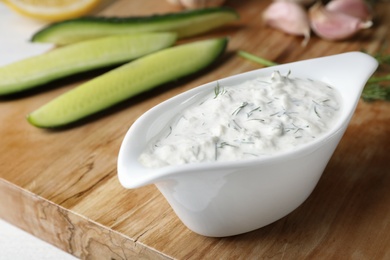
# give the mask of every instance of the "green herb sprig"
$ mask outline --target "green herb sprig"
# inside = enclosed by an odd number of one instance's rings
[[[374,83],[368,83],[363,90],[362,95],[362,99],[367,102],[372,102],[376,100],[379,100],[390,101],[390,86],[384,86],[380,84]]]
[[[376,73],[372,76],[371,76],[364,88],[361,96],[364,101],[369,102],[379,100],[390,101],[390,73],[385,75],[379,75]],[[278,65],[279,64],[274,62],[247,52],[245,51],[238,51],[238,55],[241,57],[267,67]],[[380,67],[382,67],[390,65],[390,55],[386,55],[378,53],[374,57],[378,62]]]
[[[390,101],[390,74],[385,74],[389,72],[390,60],[390,54],[386,54],[378,53],[373,57],[379,62],[379,68],[378,72],[373,75],[368,81],[363,91],[362,96],[363,100],[369,102],[373,101],[378,100]]]
[[[238,51],[238,55],[244,58],[252,61],[265,66],[272,66],[277,65],[279,64],[274,62],[252,54],[245,51]]]

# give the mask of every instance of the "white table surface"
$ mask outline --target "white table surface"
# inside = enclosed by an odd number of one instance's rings
[[[1,219],[0,220],[0,260],[7,260],[11,259],[16,260],[22,259],[21,260],[27,259],[30,260],[44,260],[48,259],[52,260],[73,260],[78,259],[73,256],[61,250],[46,242],[41,240],[22,230],[16,227]]]
[[[4,4],[0,2],[0,66],[31,56],[36,55],[48,50],[53,47],[48,44],[33,44],[29,42],[31,35],[46,24],[36,21],[21,16],[10,11]],[[41,240],[1,219],[0,220],[0,260],[18,259],[39,260],[51,259],[62,260],[72,260],[77,258]]]
[[[11,11],[7,6],[0,1],[0,66],[28,57],[42,53],[52,48],[54,46],[50,44],[39,44],[30,42],[30,38],[34,33],[47,24],[39,21],[24,17]]]

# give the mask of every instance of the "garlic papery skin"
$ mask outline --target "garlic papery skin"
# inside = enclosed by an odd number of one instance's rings
[[[326,4],[325,8],[330,11],[341,12],[345,14],[353,16],[362,19],[363,21],[367,21],[372,20],[373,16],[373,12],[372,8],[370,4],[364,0],[333,0]]]
[[[360,30],[368,28],[372,26],[372,21],[364,21],[359,18],[339,12],[327,10],[319,1],[309,9],[309,13],[310,23],[312,30],[320,37],[324,39],[331,40],[342,40],[350,37],[357,33]]]
[[[277,29],[289,34],[303,36],[305,37],[303,44],[305,46],[310,38],[310,25],[309,21],[308,16],[303,6],[294,2],[286,1],[275,1],[266,8],[263,13],[263,20],[265,24],[269,26]]]
[[[187,9],[197,9],[211,7],[216,7],[221,6],[224,4],[225,0],[166,0],[170,3],[175,5],[179,5]]]
[[[316,0],[273,0],[276,1],[283,1],[292,2],[305,6],[309,6],[316,2]]]

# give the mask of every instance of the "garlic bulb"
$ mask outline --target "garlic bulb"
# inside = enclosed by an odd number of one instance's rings
[[[187,9],[195,9],[211,7],[215,7],[223,5],[223,2],[224,4],[225,0],[167,0],[168,2],[172,4],[179,5]]]
[[[263,13],[263,19],[266,25],[280,30],[288,34],[296,35],[300,35],[304,36],[304,40],[303,45],[307,45],[306,44],[310,38],[310,25],[307,14],[303,6],[297,3],[290,1],[276,1],[271,3]]]
[[[350,37],[359,31],[368,28],[372,26],[372,21],[364,21],[361,19],[341,12],[328,10],[319,2],[318,2],[309,9],[309,16],[312,30],[319,36],[324,39],[333,40],[340,40],[345,39]]]
[[[341,12],[345,14],[353,16],[361,19],[365,21],[371,20],[373,16],[373,12],[371,6],[364,0],[332,0],[327,4],[325,8],[330,11]]]

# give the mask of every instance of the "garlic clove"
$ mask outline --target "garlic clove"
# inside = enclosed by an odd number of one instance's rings
[[[225,0],[166,0],[170,3],[175,5],[179,5],[187,9],[197,9],[211,7],[215,7],[220,6],[224,4]]]
[[[330,11],[341,12],[345,14],[353,16],[361,19],[364,21],[368,21],[372,19],[373,17],[373,11],[370,5],[364,0],[331,0],[325,7],[326,9]]]
[[[309,9],[309,15],[311,27],[314,32],[320,37],[324,39],[331,40],[340,40],[348,38],[352,36],[362,29],[368,28],[372,26],[372,21],[364,21],[359,18],[339,12],[327,10],[319,1]]]
[[[282,31],[288,34],[304,36],[304,40],[303,45],[306,45],[310,37],[310,25],[309,21],[308,16],[303,6],[294,2],[284,1],[275,1],[266,8],[263,13],[263,20],[265,24],[271,27]]]
[[[317,0],[273,0],[276,1],[283,1],[292,2],[305,6],[309,6],[315,2]]]

